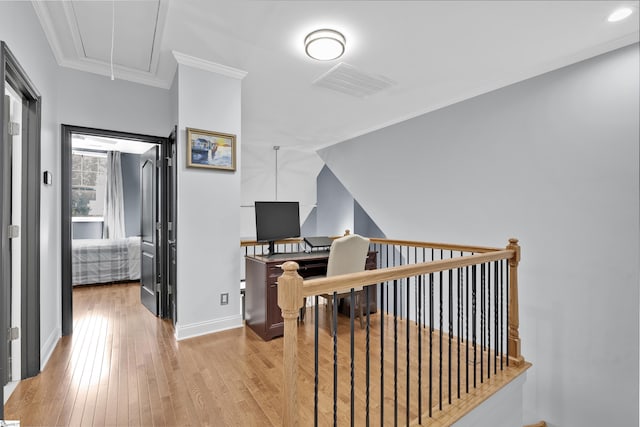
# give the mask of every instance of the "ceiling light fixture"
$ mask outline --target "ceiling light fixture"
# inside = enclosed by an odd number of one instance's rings
[[[609,15],[608,20],[610,22],[617,22],[622,20],[630,16],[633,12],[632,8],[627,7],[623,7],[616,10]]]
[[[346,41],[344,35],[337,31],[329,29],[319,29],[308,34],[304,40],[305,50],[306,54],[310,57],[317,60],[326,61],[337,59],[344,54]]]

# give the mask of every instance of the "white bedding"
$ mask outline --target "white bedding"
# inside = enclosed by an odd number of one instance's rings
[[[72,241],[72,285],[107,283],[119,281],[134,280],[140,280],[140,237],[130,237],[123,239],[78,239]]]

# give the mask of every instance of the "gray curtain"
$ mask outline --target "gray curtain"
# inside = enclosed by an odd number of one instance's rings
[[[107,154],[107,176],[104,211],[103,239],[119,239],[125,237],[124,216],[123,190],[121,160],[121,153],[110,151]]]

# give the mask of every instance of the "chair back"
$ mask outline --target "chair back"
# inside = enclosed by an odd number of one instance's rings
[[[369,239],[356,234],[352,234],[335,239],[332,243],[329,255],[327,270],[327,277],[357,272],[365,270],[366,260],[369,248]]]

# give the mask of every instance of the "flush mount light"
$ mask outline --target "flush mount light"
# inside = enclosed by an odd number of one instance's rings
[[[617,22],[622,20],[626,18],[631,15],[633,12],[632,8],[627,7],[623,7],[616,10],[609,15],[608,20],[610,22]]]
[[[308,34],[304,41],[305,51],[308,56],[314,59],[324,61],[333,60],[342,56],[345,50],[345,46],[346,40],[343,34],[337,31],[329,29],[319,29]]]

